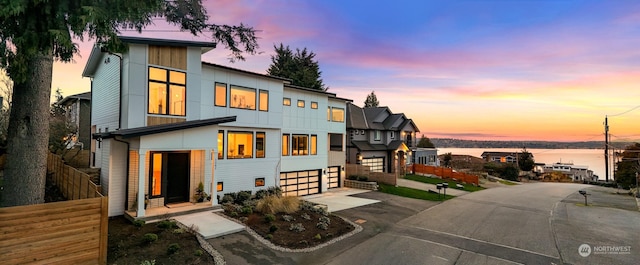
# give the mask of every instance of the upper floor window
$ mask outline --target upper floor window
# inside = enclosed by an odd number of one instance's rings
[[[345,112],[344,114],[344,109],[340,108],[337,108],[333,107],[332,110],[332,121],[335,122],[344,122],[344,118]]]
[[[341,134],[334,134],[330,133],[329,135],[330,147],[329,151],[343,151],[343,135]]]
[[[305,101],[303,100],[298,100],[297,102],[297,106],[301,108],[304,108],[305,106]]]
[[[311,109],[318,109],[318,103],[316,102],[311,102]]]
[[[328,107],[327,112],[327,121],[331,121],[331,107]]]
[[[390,137],[391,139],[395,139],[395,132],[394,131],[390,131]]]
[[[377,130],[374,133],[374,140],[376,141],[380,141],[381,139],[381,131]]]
[[[259,110],[262,111],[268,111],[269,94],[268,91],[264,90],[260,90],[259,93]]]
[[[296,156],[297,155],[308,155],[308,140],[309,136],[307,135],[293,135],[292,138],[292,155]]]
[[[311,135],[310,142],[311,140],[310,145],[311,150],[310,154],[313,155],[317,155],[317,135]]]
[[[291,106],[291,99],[289,98],[283,98],[283,105],[286,106]]]
[[[148,98],[148,113],[151,114],[186,116],[185,100],[186,94],[186,73],[153,67],[149,67]]]
[[[227,85],[224,83],[215,83],[215,106],[226,107],[227,103]]]
[[[243,109],[256,110],[256,89],[242,87],[231,85],[230,88],[230,107]]]

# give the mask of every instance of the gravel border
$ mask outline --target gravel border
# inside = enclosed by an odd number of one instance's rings
[[[292,249],[279,246],[275,245],[270,241],[264,238],[248,226],[236,219],[228,217],[223,213],[215,213],[227,219],[235,222],[245,226],[245,230],[257,240],[270,248],[274,250],[285,252],[298,253],[305,253],[312,252],[344,239],[354,235],[362,231],[363,229],[361,226],[343,217],[338,215],[333,214],[350,224],[356,229],[348,233],[313,247],[298,249]]]
[[[223,256],[209,244],[203,236],[198,232],[197,231],[197,226],[192,229],[191,228],[186,226],[178,221],[174,219],[171,220],[175,221],[178,226],[179,227],[195,235],[200,245],[208,254],[212,256],[216,265],[226,265],[226,261],[225,261]]]

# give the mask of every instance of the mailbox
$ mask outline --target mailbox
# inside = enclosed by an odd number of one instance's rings
[[[443,188],[443,184],[437,184],[436,186],[438,190],[442,189]]]
[[[579,193],[584,196],[588,195],[587,194],[585,190],[579,190]]]

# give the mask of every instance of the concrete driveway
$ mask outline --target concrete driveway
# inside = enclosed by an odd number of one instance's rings
[[[310,195],[302,197],[301,199],[315,203],[325,205],[327,206],[329,212],[334,212],[353,208],[380,202],[379,200],[375,200],[356,197],[350,196],[352,195],[370,192],[370,190],[366,190],[349,188],[340,188],[338,189],[333,189],[323,193],[319,194]]]

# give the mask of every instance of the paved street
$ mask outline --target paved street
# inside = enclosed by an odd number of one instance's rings
[[[350,238],[311,253],[284,253],[268,249],[249,237],[245,232],[210,241],[224,256],[229,264],[278,263],[283,264],[522,264],[636,264],[640,256],[640,213],[631,196],[613,194],[617,190],[577,184],[534,183],[530,184],[494,188],[468,194],[440,204],[404,198],[376,192],[353,195],[362,198],[381,200],[379,203],[337,212],[350,220],[368,220],[362,225],[365,230]],[[585,207],[583,197],[576,191],[586,188],[590,194],[589,206]],[[583,244],[588,244],[592,252],[585,257],[581,256],[577,249]],[[626,252],[603,253],[604,249],[611,252],[610,247],[617,247],[616,251],[630,249]]]

